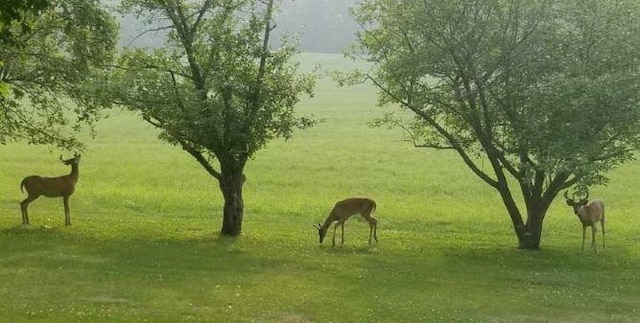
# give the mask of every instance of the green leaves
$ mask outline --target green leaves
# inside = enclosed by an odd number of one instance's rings
[[[570,172],[576,180],[591,178],[588,184],[603,183],[603,177],[595,176],[632,157],[629,151],[638,145],[639,102],[638,51],[627,50],[638,44],[638,20],[631,18],[639,13],[638,6],[629,1],[619,1],[614,4],[597,1],[579,2],[546,2],[502,1],[477,3],[452,1],[445,3],[430,1],[400,5],[392,1],[374,0],[364,2],[357,12],[361,25],[368,28],[360,36],[361,52],[378,67],[369,77],[381,88],[382,104],[396,103],[413,112],[440,135],[442,144],[467,149],[465,142],[475,142],[475,149],[482,151],[496,150],[504,163],[509,161],[516,177],[527,168],[545,171],[551,176],[555,171]]]
[[[114,54],[117,35],[116,24],[108,13],[100,6],[99,1],[67,0],[56,2],[38,14],[31,12],[25,12],[25,19],[28,19],[30,28],[13,34],[18,36],[15,40],[18,45],[8,44],[0,48],[0,60],[3,64],[0,74],[0,83],[3,87],[0,103],[0,110],[4,116],[1,120],[3,130],[0,134],[0,141],[5,142],[10,140],[23,139],[30,143],[39,144],[52,144],[69,149],[78,148],[80,144],[71,132],[92,124],[104,103],[91,94],[99,91],[93,86],[96,76],[103,64],[109,64]]]
[[[640,6],[637,1],[535,1],[513,0],[485,1],[420,1],[403,3],[387,0],[366,0],[357,10],[357,18],[363,28],[355,55],[373,62],[375,68],[365,76],[380,89],[380,104],[397,107],[415,116],[415,122],[401,124],[416,146],[455,149],[465,163],[478,177],[498,191],[509,213],[519,238],[525,239],[530,232],[539,237],[541,220],[557,192],[574,185],[587,186],[607,183],[606,173],[622,163],[633,158],[633,151],[640,145],[640,91],[638,38]],[[513,197],[513,185],[519,186],[525,203],[528,220],[524,221]],[[398,125],[398,118],[392,117],[380,121]]]
[[[129,49],[124,52],[110,82],[112,101],[140,113],[145,120],[162,129],[161,138],[170,143],[182,146],[193,154],[214,157],[221,162],[231,162],[244,167],[245,161],[274,137],[291,137],[293,129],[313,125],[312,119],[298,119],[293,111],[302,93],[312,94],[314,76],[298,74],[293,58],[297,51],[287,43],[278,49],[268,47],[268,38],[272,28],[270,8],[259,1],[244,1],[230,0],[221,2],[205,1],[200,3],[140,1],[126,1],[124,8],[143,16],[164,17],[164,27],[170,31],[164,48],[155,51],[133,50]],[[210,162],[197,158],[205,168],[211,168]]]
[[[5,0],[0,5],[0,44],[11,46],[21,46],[19,39],[23,34],[32,32],[32,25],[31,16],[38,16],[52,5],[51,1],[47,0]]]

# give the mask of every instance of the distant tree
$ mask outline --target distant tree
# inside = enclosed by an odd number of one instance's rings
[[[295,117],[294,108],[302,92],[311,94],[314,82],[310,75],[297,75],[297,63],[293,62],[294,47],[286,45],[278,49],[269,48],[274,1],[236,0],[187,2],[183,1],[131,0],[122,2],[126,11],[147,18],[151,29],[169,31],[164,48],[150,50],[132,49],[124,51],[105,88],[111,100],[139,113],[149,123],[161,129],[160,139],[186,150],[218,182],[224,199],[222,235],[238,236],[241,232],[244,208],[242,189],[245,181],[244,169],[248,160],[270,140],[276,137],[290,137],[294,128],[310,126],[312,122],[308,119]]]
[[[357,10],[356,18],[363,28],[359,35],[360,50],[353,55],[365,59],[374,65],[372,72],[360,74],[380,88],[380,104],[398,108],[378,122],[401,125],[409,132],[415,146],[454,150],[474,174],[498,192],[510,217],[521,249],[539,249],[544,217],[550,205],[558,193],[575,185],[580,189],[607,182],[606,173],[632,158],[640,140],[640,18],[640,2],[633,0],[602,1],[598,0],[544,0],[452,1],[430,0],[402,2],[392,0],[364,0]],[[525,204],[521,210],[514,195],[519,191]]]
[[[3,17],[7,6],[17,3],[23,5],[16,10],[20,21],[2,25],[4,37],[0,41],[0,145],[12,140],[22,139],[35,144],[54,144],[68,149],[77,148],[80,144],[69,131],[67,127],[78,129],[85,124],[90,124],[100,108],[100,104],[92,96],[91,80],[97,67],[109,62],[113,58],[117,36],[117,26],[112,18],[100,5],[98,0],[60,0],[41,10],[45,3],[38,1],[11,1],[2,3]]]

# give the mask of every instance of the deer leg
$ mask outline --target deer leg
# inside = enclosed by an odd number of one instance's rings
[[[592,227],[592,249],[593,249],[596,254],[597,252],[597,247],[595,239],[597,228],[595,224]]]
[[[23,227],[29,225],[29,221],[27,209],[28,205],[33,201],[38,198],[38,196],[32,197],[34,196],[28,196],[27,198],[20,203],[22,216],[23,223]]]
[[[332,246],[336,247],[335,246],[335,237],[337,228],[339,224],[340,223],[336,223],[334,226],[334,230],[332,238]]]
[[[605,247],[605,226],[604,215],[601,221],[602,230],[603,236],[603,250]]]
[[[371,246],[372,242],[372,237],[374,241],[375,240],[376,244],[378,241],[376,231],[376,224],[375,222],[371,222],[370,225],[370,230],[369,243]]]
[[[344,222],[342,222],[341,225],[341,244],[344,244]]]
[[[373,217],[371,215],[371,210],[367,213],[363,214],[364,219],[367,221],[370,226],[370,230],[369,243],[371,246],[372,242],[372,237],[376,242],[377,243],[378,242],[377,237],[376,226],[377,228],[377,220]]]
[[[27,209],[28,203],[29,205],[28,199],[26,199],[20,203],[23,226],[25,226],[29,225],[29,222],[28,218]]]
[[[377,232],[377,220],[374,218],[372,218],[373,222],[372,220],[373,237],[376,243],[378,243]]]
[[[586,226],[583,225],[583,229],[582,242],[582,251],[584,251],[584,245],[586,233]]]
[[[63,200],[65,215],[65,226],[71,226],[70,214],[69,203],[69,196],[63,196]]]

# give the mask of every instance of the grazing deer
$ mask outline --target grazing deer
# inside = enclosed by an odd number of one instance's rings
[[[22,214],[23,225],[29,225],[29,220],[27,210],[28,205],[42,195],[48,197],[62,197],[65,211],[65,226],[71,226],[69,203],[69,197],[75,192],[75,186],[79,177],[79,164],[81,156],[76,153],[73,158],[65,160],[60,155],[60,161],[66,165],[71,165],[71,173],[60,177],[43,177],[35,175],[26,177],[23,179],[20,185],[21,190],[26,189],[28,197],[20,203]]]
[[[574,212],[578,217],[583,227],[582,251],[584,249],[584,245],[587,226],[592,228],[592,240],[591,247],[597,254],[597,248],[595,238],[596,232],[597,230],[596,225],[599,221],[601,224],[603,236],[603,250],[605,247],[605,214],[604,203],[598,199],[588,202],[588,191],[586,197],[576,201],[574,193],[571,199],[568,197],[568,193],[566,190],[564,194],[566,200],[566,204],[573,207]]]
[[[335,246],[335,235],[338,226],[341,226],[342,232],[342,244],[344,244],[344,222],[352,216],[352,215],[359,214],[368,222],[370,229],[369,244],[372,244],[372,238],[378,243],[376,228],[377,230],[377,220],[373,217],[376,207],[376,203],[372,199],[366,198],[349,198],[336,203],[323,225],[319,223],[313,226],[318,229],[319,237],[319,242],[322,243],[326,235],[328,229],[332,223],[336,222],[334,229],[332,241],[333,246]]]

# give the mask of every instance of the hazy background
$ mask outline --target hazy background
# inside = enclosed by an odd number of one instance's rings
[[[276,13],[276,28],[274,32],[274,46],[277,46],[279,40],[283,33],[299,36],[299,47],[302,52],[339,53],[346,47],[355,40],[355,33],[357,26],[350,14],[350,8],[359,0],[280,0],[280,11]],[[121,32],[120,46],[153,47],[161,47],[163,39],[163,33],[155,32],[140,35],[145,30],[141,22],[132,16],[119,17]],[[107,1],[113,3],[117,1]]]

